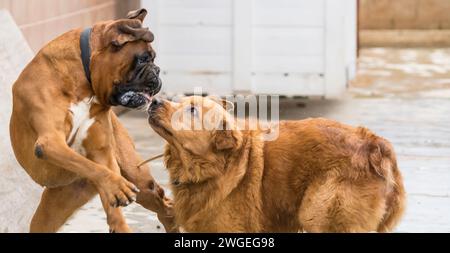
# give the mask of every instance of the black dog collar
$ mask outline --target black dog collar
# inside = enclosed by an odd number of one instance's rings
[[[86,28],[82,33],[80,37],[81,58],[86,77],[89,82],[90,83],[91,83],[90,62],[91,53],[90,42],[90,37],[92,29],[93,28]]]

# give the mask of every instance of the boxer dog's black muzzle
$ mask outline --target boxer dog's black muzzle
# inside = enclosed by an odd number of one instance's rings
[[[110,103],[114,106],[119,105],[134,109],[137,108],[145,108],[152,100],[153,96],[157,94],[161,89],[162,83],[159,77],[160,69],[153,62],[153,60],[148,52],[141,55],[137,56],[133,64],[133,69],[130,74],[131,78],[127,82],[116,84],[113,89],[110,99]]]

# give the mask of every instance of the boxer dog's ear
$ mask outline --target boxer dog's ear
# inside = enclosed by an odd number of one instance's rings
[[[142,23],[145,18],[147,14],[147,10],[143,8],[142,9],[134,10],[135,11],[130,11],[127,16],[128,19],[139,19]]]
[[[137,18],[133,19],[125,19],[117,21],[108,26],[106,30],[107,35],[110,39],[111,44],[116,47],[120,48],[128,42],[132,42],[134,41],[141,40],[151,43],[154,39],[154,35],[150,32],[148,28],[143,28],[141,18],[143,19],[145,17],[146,11],[142,13],[133,15]]]

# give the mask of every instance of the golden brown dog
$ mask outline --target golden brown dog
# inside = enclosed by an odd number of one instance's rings
[[[119,206],[125,206],[136,200],[147,209],[157,212],[159,218],[169,232],[175,229],[170,201],[164,196],[164,191],[156,184],[147,167],[136,168],[141,161],[127,132],[110,107],[116,105],[123,105],[131,108],[144,107],[150,102],[152,96],[160,91],[161,86],[158,67],[153,64],[155,53],[149,43],[153,41],[153,34],[146,28],[141,27],[147,12],[144,8],[129,14],[127,19],[97,23],[86,34],[79,29],[68,32],[57,38],[44,47],[28,65],[21,74],[13,87],[13,111],[10,124],[11,139],[16,158],[34,181],[46,187],[39,206],[31,222],[30,232],[56,232],[75,211],[99,193],[105,210],[110,231],[119,232],[130,232]],[[82,52],[90,52],[87,59],[82,57]],[[88,42],[84,48],[81,42],[83,38]]]
[[[177,223],[187,232],[348,232],[391,231],[399,221],[404,209],[405,193],[393,148],[386,140],[375,135],[365,128],[356,128],[325,119],[313,119],[280,122],[278,138],[274,141],[262,141],[263,130],[239,130],[231,115],[218,103],[208,98],[189,97],[178,103],[159,100],[154,100],[149,110],[149,121],[153,129],[168,142],[165,154],[165,162],[171,178],[174,197],[174,210]],[[193,125],[206,126],[205,117],[217,127],[192,130]],[[228,125],[226,129],[218,127]]]

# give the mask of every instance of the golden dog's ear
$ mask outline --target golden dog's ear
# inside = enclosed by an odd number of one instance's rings
[[[222,99],[222,106],[223,106],[225,110],[230,111],[234,111],[234,103],[230,101]]]
[[[239,131],[235,130],[216,130],[214,134],[214,142],[216,150],[220,151],[225,150],[231,149],[235,149],[239,148],[242,142],[242,135]]]
[[[230,101],[226,100],[216,96],[208,96],[207,98],[211,99],[212,100],[222,106],[225,110],[230,111],[234,111],[234,103]]]

